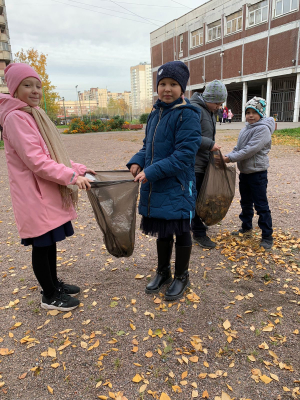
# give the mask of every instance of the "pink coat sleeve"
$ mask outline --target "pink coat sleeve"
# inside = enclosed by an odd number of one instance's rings
[[[75,184],[76,181],[79,174],[77,171],[58,163],[51,159],[42,146],[44,142],[37,128],[26,119],[26,113],[24,118],[23,116],[23,112],[17,111],[18,112],[13,112],[6,118],[4,126],[7,138],[13,148],[24,163],[34,174],[46,180],[52,181],[58,184],[63,185]]]
[[[73,162],[75,161],[70,160],[72,165],[72,168],[77,172],[79,176],[84,176],[85,172],[86,174],[87,167],[85,165],[78,163]]]

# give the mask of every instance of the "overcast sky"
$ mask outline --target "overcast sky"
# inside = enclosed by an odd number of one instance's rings
[[[32,47],[48,55],[48,64],[47,71],[51,81],[57,88],[57,92],[67,100],[75,100],[76,96],[75,85],[81,91],[87,90],[91,87],[106,88],[113,92],[122,92],[130,89],[130,67],[143,62],[150,62],[150,33],[166,23],[186,13],[204,3],[204,0],[88,0],[5,0],[6,4],[10,38],[13,55],[22,48],[26,50]]]

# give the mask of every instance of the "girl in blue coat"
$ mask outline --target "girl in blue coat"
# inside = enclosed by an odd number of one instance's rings
[[[162,65],[157,71],[157,92],[159,98],[155,104],[147,122],[146,132],[142,149],[134,155],[127,165],[136,180],[141,182],[139,212],[142,216],[141,228],[144,233],[158,237],[157,242],[158,265],[155,277],[146,287],[146,293],[157,293],[163,285],[172,282],[166,292],[165,300],[174,300],[180,298],[189,285],[189,276],[188,269],[192,245],[190,230],[190,224],[194,214],[196,195],[194,166],[195,162],[195,156],[201,143],[200,110],[190,104],[188,100],[183,97],[189,77],[189,71],[186,65],[180,61],[173,61]],[[171,273],[170,262],[172,252],[174,235],[176,235],[175,258],[175,273],[173,281]]]

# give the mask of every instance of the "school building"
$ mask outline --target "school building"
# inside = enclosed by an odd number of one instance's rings
[[[0,0],[0,93],[9,93],[7,86],[4,79],[4,70],[8,64],[12,61],[12,56],[10,42],[6,11],[5,2],[4,0]]]
[[[264,97],[267,101],[267,116],[273,116],[279,121],[300,121],[299,113],[300,97],[300,68],[299,63],[300,19],[299,0],[211,0],[177,19],[157,29],[150,34],[154,102],[157,98],[156,87],[156,77],[159,66],[169,61],[182,60],[190,69],[190,78],[185,97],[190,97],[195,91],[202,92],[206,84],[215,79],[220,79],[226,85],[228,92],[227,107],[233,111],[235,121],[244,121],[244,115],[242,111],[247,100],[254,96]]]

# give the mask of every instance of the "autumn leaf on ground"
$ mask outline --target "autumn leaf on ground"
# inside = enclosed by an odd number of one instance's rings
[[[139,374],[136,374],[132,379],[133,382],[138,383],[143,379]]]
[[[167,394],[163,392],[160,397],[159,400],[171,400],[171,399]]]
[[[54,391],[48,384],[47,388],[50,394],[53,394]]]

